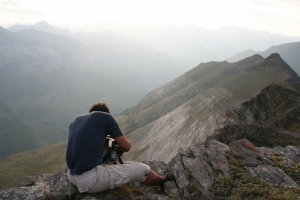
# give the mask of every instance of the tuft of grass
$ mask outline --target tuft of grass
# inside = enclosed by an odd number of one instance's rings
[[[201,194],[202,188],[199,182],[195,181],[192,181],[192,183],[191,181],[187,187],[187,190],[189,193],[191,197],[196,196],[202,195]]]
[[[212,189],[212,193],[217,194],[218,194],[219,197],[226,197],[230,195],[232,187],[233,187],[233,181],[228,177],[221,175],[219,175],[215,178],[214,183]]]
[[[280,168],[290,177],[299,185],[300,185],[300,164],[294,163],[290,166],[286,166],[286,164],[281,156],[275,155],[271,157],[271,159],[274,165],[274,167],[278,167]]]
[[[202,193],[202,188],[200,184],[193,176],[192,171],[188,170],[185,171],[186,177],[189,181],[189,183],[187,187],[187,191],[189,192],[191,198],[195,197],[199,197]]]

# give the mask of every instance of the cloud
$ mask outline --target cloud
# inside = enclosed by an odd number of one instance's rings
[[[176,11],[175,15],[178,17],[183,17],[187,15],[189,13],[185,10],[180,10]]]
[[[251,3],[250,4],[254,6],[272,6],[276,5],[275,1],[268,1],[254,0],[256,1],[251,1]]]
[[[44,13],[31,9],[30,9],[25,6],[21,4],[17,1],[13,0],[5,0],[0,2],[0,10],[1,12],[5,12],[17,14],[26,15],[41,15]]]
[[[300,6],[300,1],[298,0],[278,0],[278,1],[289,4],[294,5]]]
[[[1,1],[0,4],[6,6],[12,6],[17,7],[21,5],[16,1],[14,0],[7,0],[5,1]]]
[[[283,6],[281,5],[288,6],[299,6],[300,8],[300,1],[298,0],[266,0],[268,1],[264,0],[265,1],[261,0],[253,0],[255,1],[251,1],[250,5],[257,6],[266,6],[270,7],[277,6]]]

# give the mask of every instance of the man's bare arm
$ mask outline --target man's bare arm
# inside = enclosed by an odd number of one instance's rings
[[[121,148],[121,151],[124,152],[128,152],[131,148],[131,144],[129,140],[124,136],[119,136],[121,137],[114,138],[114,139],[118,144]]]

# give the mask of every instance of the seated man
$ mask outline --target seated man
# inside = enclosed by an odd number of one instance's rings
[[[67,150],[66,155],[66,160],[68,167],[68,174],[67,174],[69,181],[78,187],[79,192],[94,193],[100,192],[117,187],[130,182],[140,182],[144,185],[149,186],[162,184],[169,179],[159,175],[150,169],[149,166],[139,162],[126,162],[123,164],[107,165],[103,165],[103,157],[102,152],[105,142],[106,136],[109,135],[117,142],[121,153],[129,151],[131,147],[129,140],[124,136],[115,120],[110,113],[106,103],[97,103],[92,106],[88,114],[80,115],[70,124]]]

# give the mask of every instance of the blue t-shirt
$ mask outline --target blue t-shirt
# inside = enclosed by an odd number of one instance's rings
[[[97,111],[96,111],[83,115],[78,116],[70,125],[69,130],[68,147],[67,145],[66,160],[67,164],[72,174],[80,175],[81,174],[92,169],[97,166],[102,164],[102,152],[104,145],[106,136],[109,135],[113,138],[116,138],[123,135],[117,123],[113,117],[108,113]]]

